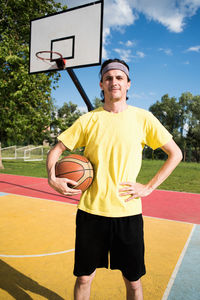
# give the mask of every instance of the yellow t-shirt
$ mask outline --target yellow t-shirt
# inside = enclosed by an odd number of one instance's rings
[[[69,128],[61,134],[58,138],[65,146],[71,150],[81,147],[85,147],[84,155],[90,160],[94,168],[94,179],[92,184],[82,195],[77,208],[92,214],[110,217],[121,217],[139,214],[142,212],[141,199],[137,198],[126,202],[127,196],[119,196],[120,182],[130,181],[135,183],[136,179],[141,167],[142,157],[142,151],[145,145],[149,146],[153,149],[159,148],[168,142],[173,137],[151,113],[145,110],[128,105],[128,108],[122,112],[118,113],[112,113],[105,110],[101,107],[82,116]]]

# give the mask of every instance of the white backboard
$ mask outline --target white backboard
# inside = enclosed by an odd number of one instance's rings
[[[62,12],[36,19],[31,21],[30,44],[30,60],[29,73],[47,72],[55,70],[58,70],[57,66],[54,60],[59,56],[51,57],[51,61],[43,61],[36,57],[36,53],[42,51],[52,51],[59,52],[66,60],[66,68],[78,68],[101,64],[102,48],[103,13],[103,0],[102,0],[66,10]],[[45,58],[50,57],[50,55],[45,53]]]

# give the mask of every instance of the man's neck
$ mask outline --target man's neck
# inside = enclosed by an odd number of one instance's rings
[[[105,101],[104,106],[103,105],[104,110],[114,113],[119,113],[127,109],[128,105],[127,106],[126,100],[124,101],[120,101],[112,102],[108,101],[110,102]]]

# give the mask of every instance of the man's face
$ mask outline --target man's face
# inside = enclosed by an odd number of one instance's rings
[[[110,70],[104,74],[103,77],[102,81],[100,82],[100,86],[104,93],[105,103],[106,101],[110,101],[114,102],[122,100],[126,100],[126,97],[127,91],[130,87],[130,82],[128,82],[128,80],[127,76],[123,71],[119,70]]]

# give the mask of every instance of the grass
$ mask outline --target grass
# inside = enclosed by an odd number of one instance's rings
[[[158,189],[167,190],[186,192],[196,193],[200,193],[200,164],[196,163],[187,163],[181,162],[179,165],[163,184],[160,185]],[[46,168],[46,164],[45,159],[43,161],[31,162],[25,162],[21,160],[4,160],[3,164],[6,169],[0,170],[0,173],[19,175],[36,177],[47,178]],[[137,181],[142,183],[146,183],[150,180],[163,164],[163,161],[157,160],[144,160],[142,166],[140,173],[138,177]],[[65,153],[66,156],[69,153]]]
[[[0,173],[28,176],[46,178],[47,176],[46,169],[46,165],[45,160],[41,161],[30,162],[25,162],[21,160],[4,160],[3,163],[5,169],[1,170],[0,169]]]
[[[191,163],[181,162],[178,166],[173,172],[158,188],[158,189],[167,190],[196,193],[200,193],[200,164],[196,163]],[[164,161],[156,160],[144,160],[142,166],[141,170],[137,179],[138,182],[145,183],[149,181],[159,169],[162,165]]]

